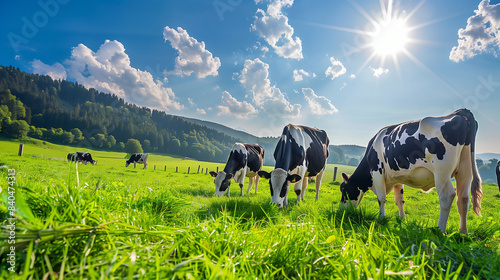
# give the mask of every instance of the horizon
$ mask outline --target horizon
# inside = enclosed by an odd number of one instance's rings
[[[281,0],[182,2],[155,1],[144,3],[109,1],[88,1],[85,5],[67,0],[47,0],[29,4],[14,2],[2,3],[5,22],[0,28],[5,39],[0,49],[4,56],[0,64],[11,65],[25,72],[48,75],[55,79],[66,79],[100,91],[113,94],[130,103],[164,111],[168,114],[212,122],[259,137],[278,137],[286,124],[292,123],[325,129],[333,145],[355,145],[365,147],[370,139],[383,127],[429,116],[442,116],[461,108],[471,109],[479,124],[475,153],[499,153],[500,125],[500,57],[500,6],[499,1],[384,1],[323,1],[312,4],[303,1]]]

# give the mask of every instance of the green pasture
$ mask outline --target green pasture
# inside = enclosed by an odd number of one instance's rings
[[[320,191],[320,200],[315,202],[315,183],[310,183],[303,202],[297,205],[294,191],[289,193],[290,206],[282,210],[270,204],[269,183],[265,180],[260,181],[258,192],[253,188],[249,194],[241,197],[239,187],[233,182],[231,186],[231,197],[213,197],[214,189],[213,179],[205,170],[223,169],[224,164],[203,162],[165,155],[150,154],[148,170],[141,165],[125,167],[125,154],[56,145],[36,140],[26,141],[23,156],[17,156],[20,142],[0,139],[0,164],[15,170],[15,230],[9,227],[8,168],[0,168],[2,193],[0,247],[0,279],[17,279],[496,279],[500,278],[500,197],[497,185],[483,185],[482,218],[469,211],[468,222],[469,235],[459,234],[458,211],[453,204],[445,236],[436,227],[439,214],[439,205],[436,191],[427,193],[405,187],[405,218],[399,220],[392,193],[388,195],[387,218],[378,219],[378,203],[373,192],[367,192],[359,209],[339,209],[340,193],[339,188],[340,172],[352,173],[354,167],[338,166],[337,182],[332,182],[334,165],[328,165]],[[96,166],[66,162],[66,154],[76,151],[89,151],[98,162]],[[14,233],[16,260],[11,273],[8,254],[11,250],[8,239]]]

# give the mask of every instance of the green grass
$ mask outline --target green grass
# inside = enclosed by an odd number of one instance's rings
[[[97,166],[71,164],[65,161],[67,152],[88,150],[33,141],[26,144],[23,157],[17,157],[19,142],[0,140],[0,164],[16,170],[16,201],[17,205],[15,274],[8,271],[7,255],[10,245],[6,243],[9,233],[8,226],[7,169],[0,169],[3,203],[0,207],[0,220],[3,224],[0,240],[0,278],[31,279],[180,279],[498,279],[500,275],[500,222],[498,189],[496,185],[483,185],[482,218],[469,213],[468,225],[470,234],[466,236],[458,233],[459,226],[457,208],[453,205],[447,228],[448,234],[444,235],[436,227],[439,214],[439,205],[436,192],[425,193],[406,187],[405,192],[405,219],[398,219],[397,208],[389,194],[386,206],[387,217],[380,219],[375,195],[369,191],[358,209],[340,209],[339,173],[336,182],[332,182],[334,166],[328,166],[320,191],[320,200],[316,202],[314,183],[308,187],[304,202],[297,204],[295,194],[289,193],[290,206],[281,210],[270,204],[269,183],[261,179],[257,195],[254,190],[241,198],[239,187],[233,182],[231,186],[231,197],[213,197],[214,190],[213,177],[204,173],[197,174],[197,167],[212,170],[223,168],[224,164],[208,163],[151,153],[148,169],[124,167],[126,154],[91,150]],[[353,167],[339,166],[339,172],[353,173]]]

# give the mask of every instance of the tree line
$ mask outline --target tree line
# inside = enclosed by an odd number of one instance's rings
[[[94,89],[88,89],[75,82],[54,80],[49,76],[25,73],[16,68],[0,66],[0,133],[10,137],[21,138],[26,136],[63,144],[70,144],[86,147],[119,151],[123,151],[130,139],[139,141],[141,148],[146,152],[155,152],[175,154],[208,161],[224,162],[233,144],[239,140],[211,129],[187,122],[180,117],[169,115],[162,111],[154,110],[128,103],[114,95],[100,92]]]

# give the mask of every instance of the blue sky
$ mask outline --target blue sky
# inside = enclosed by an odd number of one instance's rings
[[[110,92],[139,105],[164,110],[168,113],[213,121],[260,136],[278,136],[286,123],[302,124],[326,130],[332,143],[366,145],[373,135],[384,126],[424,117],[448,114],[462,107],[471,108],[479,123],[477,152],[500,152],[500,57],[500,4],[496,1],[373,1],[301,1],[297,0],[265,1],[222,0],[206,1],[96,1],[42,0],[38,1],[2,1],[0,30],[4,39],[0,41],[1,64],[14,66],[31,73],[48,74],[57,79],[68,79],[105,92]]]

